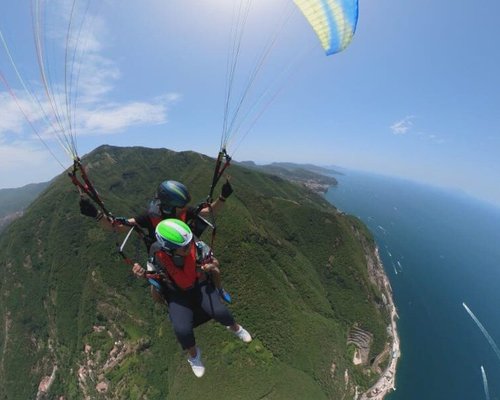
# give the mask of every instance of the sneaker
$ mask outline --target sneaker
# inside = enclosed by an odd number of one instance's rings
[[[226,327],[232,332],[241,340],[246,343],[248,343],[252,341],[252,338],[248,331],[244,329],[241,325],[239,325],[239,329],[236,332],[232,331],[230,327]]]
[[[221,299],[227,303],[231,304],[232,302],[231,296],[230,295],[225,289],[221,288],[219,290],[218,288],[219,297],[220,295]]]
[[[196,377],[200,378],[204,375],[205,371],[205,368],[202,362],[201,357],[201,350],[197,347],[196,346],[197,353],[195,357],[188,357],[188,362],[191,366],[192,370]]]

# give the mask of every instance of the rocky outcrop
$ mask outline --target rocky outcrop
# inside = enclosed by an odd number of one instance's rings
[[[53,368],[52,372],[50,376],[45,376],[41,381],[39,384],[37,393],[36,398],[36,400],[39,400],[45,397],[55,379],[56,373],[58,368],[56,363]]]
[[[19,218],[23,215],[23,211],[18,211],[7,215],[0,218],[0,232],[4,230],[7,226],[15,220]]]
[[[352,344],[356,347],[356,351],[354,355],[353,363],[356,365],[362,364],[363,365],[368,365],[371,344],[373,340],[373,335],[369,332],[362,329],[357,326],[355,326],[350,330],[347,341],[347,344]]]

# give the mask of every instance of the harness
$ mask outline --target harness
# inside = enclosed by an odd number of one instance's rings
[[[199,267],[204,264],[211,261],[213,257],[211,250],[202,241],[198,241],[191,247],[191,251],[187,256],[183,257],[183,262],[182,266],[176,265],[173,255],[161,248],[157,241],[151,246],[146,277],[151,284],[168,300],[168,291],[186,291],[195,287],[197,283],[209,279],[206,273],[202,271]]]
[[[156,264],[163,268],[174,285],[181,290],[187,290],[193,288],[198,280],[196,257],[196,250],[195,246],[191,246],[191,250],[189,254],[183,258],[183,264],[181,267],[176,265],[171,255],[168,254],[164,251],[159,251],[154,254],[155,258]]]
[[[214,190],[217,184],[225,172],[226,168],[230,166],[231,158],[228,154],[225,147],[222,147],[219,152],[214,170],[211,184],[207,198],[205,203],[200,204],[197,209],[197,217],[202,207],[208,206],[209,208],[211,223],[203,218],[199,217],[203,223],[200,227],[202,233],[206,228],[208,226],[210,226],[212,231],[211,236],[211,240],[210,247],[213,249],[217,230],[217,227],[213,210],[211,204],[213,200],[213,196]]]
[[[175,215],[167,216],[161,211],[159,201],[156,199],[151,201],[147,211],[148,218],[150,219],[153,229],[163,220],[167,218],[176,218],[186,222],[187,218],[187,210],[184,208],[180,209],[180,212],[176,212]]]
[[[129,224],[125,218],[120,217],[116,217],[108,210],[97,191],[90,180],[79,158],[75,156],[72,169],[68,174],[71,181],[76,187],[81,197],[87,195],[98,207],[101,211],[103,216],[109,221],[114,228],[116,223],[124,225],[130,226],[130,230],[121,244],[117,240],[117,248],[118,252],[126,264],[133,265],[133,260],[126,255],[124,251],[126,245],[133,231],[140,236],[148,248],[154,245],[155,237],[151,237],[150,233],[147,235],[139,226],[135,225]],[[225,148],[222,148],[218,154],[210,188],[206,201],[201,203],[196,207],[193,220],[187,221],[187,208],[180,209],[179,213],[173,216],[189,224],[192,231],[196,237],[199,237],[208,226],[212,231],[210,248],[213,248],[216,232],[216,224],[211,204],[213,200],[213,194],[215,187],[226,169],[230,164],[231,158],[227,153]],[[162,212],[158,202],[153,200],[149,205],[147,213],[153,229],[166,217]],[[210,221],[198,215],[204,207],[209,207],[210,217]],[[174,269],[168,267],[174,276]],[[164,262],[167,266],[169,262],[165,258]],[[182,288],[185,283],[181,283]],[[113,230],[116,235],[116,229]],[[194,261],[196,265],[196,256]]]
[[[68,173],[68,177],[69,176],[72,182],[77,188],[81,196],[85,194],[100,208],[105,217],[113,223],[114,218],[111,212],[107,209],[99,195],[97,191],[94,187],[87,174],[79,158],[75,158],[72,171]],[[79,173],[80,179],[78,176]]]

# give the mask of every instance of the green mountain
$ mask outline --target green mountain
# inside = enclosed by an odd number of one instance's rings
[[[194,377],[174,337],[165,308],[151,300],[147,283],[133,277],[128,266],[121,261],[114,248],[124,235],[103,231],[94,220],[79,215],[77,190],[63,173],[0,238],[0,399],[192,399],[209,398],[230,399],[345,399],[368,388],[378,377],[385,353],[389,315],[384,306],[385,298],[368,269],[374,258],[373,238],[358,220],[340,213],[313,191],[277,176],[234,165],[229,169],[235,191],[217,221],[218,229],[214,250],[221,263],[224,284],[235,300],[230,307],[237,320],[253,334],[255,340],[249,345],[242,343],[223,327],[211,321],[196,329],[197,341],[202,350],[207,372],[201,380]],[[125,148],[102,146],[83,159],[96,188],[115,215],[132,216],[144,209],[159,182],[165,179],[181,180],[190,188],[194,199],[203,199],[208,191],[214,160],[194,152],[175,152],[163,149]],[[137,241],[127,246],[129,256],[144,262],[143,246]],[[357,346],[365,352],[366,360],[358,366],[352,363]]]
[[[39,183],[29,184],[19,188],[5,189],[0,189],[0,218],[8,214],[24,209],[49,185],[49,182]]]
[[[338,171],[335,167],[323,167],[312,164],[301,164],[286,162],[275,162],[269,165],[271,166],[275,166],[284,168],[292,170],[298,168],[303,169],[320,174],[325,175],[329,175],[334,174],[339,175],[343,175],[343,173]]]
[[[7,189],[0,189],[0,233],[12,221],[22,215],[23,210],[49,185],[49,182],[42,182],[44,183],[29,184],[19,188]]]
[[[343,175],[343,173],[339,171],[337,167],[323,167],[312,164],[306,164],[286,162],[274,162],[270,164],[258,165],[252,161],[244,161],[239,163],[246,166],[251,168],[253,167],[257,168],[261,167],[265,168],[268,167],[277,167],[286,169],[291,171],[299,169],[306,170],[319,174],[324,175],[333,175],[331,174],[339,175]]]
[[[330,174],[337,173],[336,171],[326,169],[308,164],[282,163],[275,163],[263,165],[258,165],[251,161],[246,161],[238,164],[248,168],[265,172],[302,185],[316,192],[326,192],[330,186],[337,185],[337,180]]]

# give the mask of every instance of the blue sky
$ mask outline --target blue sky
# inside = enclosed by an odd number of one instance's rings
[[[477,2],[423,0],[410,2],[360,0],[360,15],[357,32],[352,43],[344,52],[328,57],[324,55],[315,35],[290,0],[254,0],[238,66],[238,79],[245,79],[256,55],[270,39],[277,24],[286,23],[254,87],[254,95],[265,94],[269,81],[276,84],[270,92],[273,100],[238,147],[228,148],[237,160],[310,162],[322,165],[336,165],[404,177],[440,186],[456,188],[500,205],[500,90],[499,3],[492,0]],[[82,155],[102,144],[125,146],[136,145],[198,151],[215,157],[219,147],[222,127],[227,55],[230,47],[229,34],[234,0],[149,0],[123,2],[105,0],[91,6],[87,18],[91,27],[83,31],[80,46],[86,48],[79,75],[77,117],[78,153]],[[0,86],[0,189],[49,179],[63,170],[35,136],[6,89]],[[1,6],[0,28],[23,76],[38,94],[39,72],[35,57],[29,5],[24,1]],[[64,43],[64,0],[55,0],[47,8],[47,61],[54,75],[53,86],[61,83],[63,62],[57,56]],[[39,122],[39,110],[28,101],[13,73],[3,49],[0,53],[0,69],[33,121]],[[72,163],[44,128],[39,128],[42,136],[64,166]],[[235,83],[235,92],[242,89]]]

